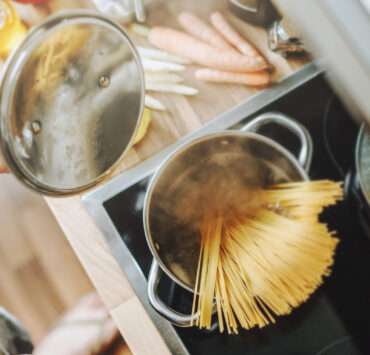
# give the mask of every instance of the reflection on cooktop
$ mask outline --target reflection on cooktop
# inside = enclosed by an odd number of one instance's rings
[[[363,333],[349,336],[339,339],[331,344],[327,345],[327,346],[315,355],[353,355],[360,354],[357,349],[355,343],[356,345],[356,340],[362,339],[363,340],[369,342],[370,337],[370,333]]]

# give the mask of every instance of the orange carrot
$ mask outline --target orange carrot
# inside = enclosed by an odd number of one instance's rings
[[[232,44],[242,53],[249,56],[254,57],[259,57],[265,60],[253,46],[237,32],[225,18],[222,14],[218,12],[214,12],[210,17],[212,25]]]
[[[204,69],[200,69],[195,72],[195,76],[198,80],[214,82],[225,83],[231,83],[242,84],[252,86],[258,86],[265,85],[269,83],[269,75],[266,71],[247,72],[233,72],[217,70],[213,69],[206,68]]]
[[[203,41],[208,44],[215,46],[217,48],[224,50],[235,50],[216,30],[194,14],[187,12],[181,12],[178,18],[179,23],[184,30],[194,37]]]
[[[240,54],[235,51],[224,51],[204,43],[182,32],[165,27],[153,27],[150,31],[148,37],[149,42],[155,46],[170,53],[184,57],[196,63],[209,67],[222,70],[245,72],[262,70],[266,68],[266,64],[263,58],[248,57]]]

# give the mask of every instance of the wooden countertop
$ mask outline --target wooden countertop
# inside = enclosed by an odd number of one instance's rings
[[[103,236],[84,207],[79,196],[67,198],[45,198],[72,247],[102,298],[133,353],[138,354],[163,354],[170,353],[162,338],[152,322],[107,245]],[[153,119],[147,134],[139,144],[130,150],[112,176],[119,174],[167,146],[195,129],[263,89],[249,88],[245,86],[203,83],[194,79],[194,71],[197,66],[191,64],[184,73],[185,84],[198,88],[200,93],[194,97],[188,97],[172,94],[152,94],[164,103],[168,110],[167,112],[153,112]],[[152,8],[148,16],[148,25],[161,24],[177,28],[176,15],[182,8],[195,12],[204,18],[215,9],[225,12],[230,21],[261,51],[274,67],[272,78],[274,82],[289,74],[306,63],[308,59],[286,60],[268,50],[266,30],[246,24],[226,12],[225,1],[187,1],[173,0]],[[48,4],[38,8],[37,12],[42,14],[33,21],[38,22],[41,17],[63,8],[72,7],[94,7],[88,0],[51,0]],[[30,7],[18,7],[23,19],[30,21],[27,15],[35,10]],[[134,41],[141,44],[145,43],[145,39],[133,36]]]

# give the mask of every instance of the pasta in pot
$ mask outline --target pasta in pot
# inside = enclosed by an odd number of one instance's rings
[[[323,281],[323,276],[329,276],[335,250],[338,240],[325,224],[319,222],[319,215],[324,208],[342,199],[341,183],[324,180],[311,182],[307,181],[273,185],[264,190],[259,191],[260,205],[252,207],[246,215],[226,215],[214,209],[204,217],[201,227],[202,240],[198,265],[192,311],[192,324],[202,328],[210,328],[214,299],[216,303],[220,331],[227,329],[228,333],[238,333],[239,326],[246,329],[256,326],[261,328],[275,321],[275,316],[285,315],[307,300]],[[198,310],[201,315],[194,321],[194,315]]]

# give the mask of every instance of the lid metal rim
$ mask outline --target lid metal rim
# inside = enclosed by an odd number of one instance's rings
[[[361,173],[360,158],[362,145],[365,138],[366,133],[365,126],[366,125],[362,124],[357,138],[355,152],[355,159],[356,169],[358,174],[360,186],[364,197],[369,205],[370,205],[370,200],[369,196],[366,192],[365,185],[363,177],[363,174]]]
[[[137,132],[141,121],[144,105],[145,89],[144,72],[138,52],[134,44],[121,25],[107,16],[93,10],[83,9],[74,9],[70,10],[61,11],[56,14],[51,16],[41,23],[32,28],[27,34],[23,40],[7,59],[0,80],[0,147],[9,170],[14,174],[17,179],[32,189],[47,195],[54,196],[63,196],[79,194],[91,188],[106,177],[117,165],[125,155],[130,148]],[[11,137],[10,122],[9,117],[16,84],[17,80],[22,69],[33,50],[38,45],[52,32],[72,24],[93,23],[94,19],[99,24],[109,27],[122,35],[132,52],[140,74],[141,86],[141,93],[139,115],[132,135],[125,149],[115,163],[106,171],[89,183],[78,187],[65,189],[61,188],[57,188],[38,182],[27,170],[23,165],[23,170],[17,163],[17,156],[10,142]]]

